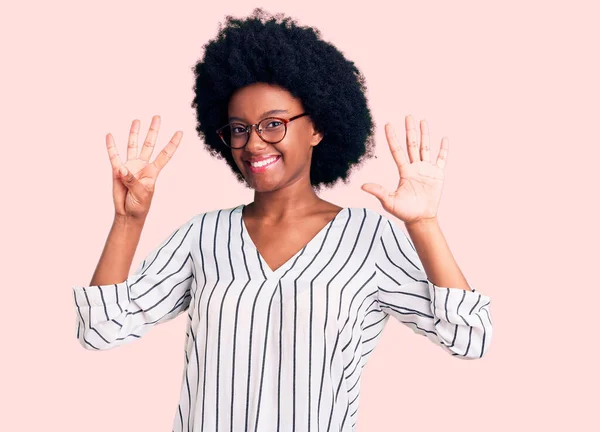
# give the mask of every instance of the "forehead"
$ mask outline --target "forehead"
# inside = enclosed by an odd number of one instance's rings
[[[228,106],[228,113],[230,117],[235,117],[251,121],[258,121],[265,112],[273,110],[286,110],[291,114],[297,114],[302,108],[301,102],[297,99],[288,91],[280,86],[264,83],[256,83],[237,90],[230,99]]]

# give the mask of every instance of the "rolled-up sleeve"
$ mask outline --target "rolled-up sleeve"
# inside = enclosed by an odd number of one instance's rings
[[[195,275],[192,251],[197,226],[197,215],[174,231],[159,245],[149,253],[133,274],[124,281],[114,284],[72,287],[76,312],[76,334],[81,345],[87,349],[100,350],[112,348],[137,339],[150,330],[153,325],[171,320],[188,308],[191,296],[191,288]]]
[[[475,289],[467,290],[459,288],[438,286],[429,281],[413,244],[405,233],[390,220],[384,217],[384,224],[379,241],[376,263],[378,290],[378,302],[382,311],[409,327],[416,333],[427,337],[452,355],[462,359],[480,359],[488,350],[492,337],[492,324],[490,310],[490,297]]]

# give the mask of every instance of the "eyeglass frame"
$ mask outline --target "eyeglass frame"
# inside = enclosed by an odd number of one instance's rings
[[[245,125],[245,130],[247,138],[245,144],[240,147],[233,147],[226,143],[222,135],[221,131],[232,123],[244,124],[240,122],[229,122],[215,131],[220,136],[221,140],[228,148],[233,149],[242,149],[248,144],[252,129],[256,130],[257,134],[262,141],[271,144],[276,144],[282,141],[286,137],[288,128],[287,127],[289,122],[310,114],[306,112],[300,114],[295,116],[288,119],[277,117],[266,117],[258,122],[254,124],[249,125]],[[259,124],[268,119],[273,119],[281,121],[284,125],[285,131],[283,137],[279,141],[271,142],[264,139],[259,130],[258,127]]]

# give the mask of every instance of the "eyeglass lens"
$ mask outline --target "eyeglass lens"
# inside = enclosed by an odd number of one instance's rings
[[[286,124],[279,119],[275,118],[264,118],[258,125],[259,134],[265,142],[276,143],[282,140],[286,133]],[[227,145],[233,148],[239,148],[244,147],[248,139],[249,133],[245,124],[233,122],[221,130],[221,136]]]

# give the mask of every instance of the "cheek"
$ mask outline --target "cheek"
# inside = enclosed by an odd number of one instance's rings
[[[232,157],[234,161],[238,168],[238,169],[243,170],[244,166],[244,162],[241,158],[241,157],[234,154],[232,154]]]
[[[292,134],[289,132],[284,141],[285,145],[279,147],[278,150],[282,155],[284,160],[290,162],[295,161],[300,162],[304,162],[309,159],[312,147],[310,145],[310,137],[305,133],[298,133]]]

